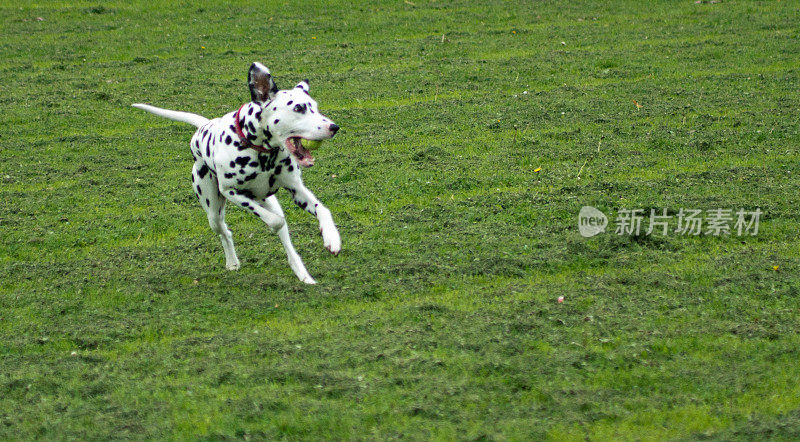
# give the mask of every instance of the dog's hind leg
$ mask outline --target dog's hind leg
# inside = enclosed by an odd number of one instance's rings
[[[310,284],[316,284],[316,281],[310,276],[301,259],[294,248],[289,235],[288,227],[285,223],[277,232],[286,252],[290,266],[298,278],[303,282]],[[284,213],[276,197],[272,194],[263,202],[262,207],[284,218]]]
[[[225,255],[226,261],[226,268],[229,270],[238,270],[240,266],[240,262],[236,254],[231,233],[225,221],[225,198],[220,194],[217,179],[206,165],[201,162],[194,163],[192,173],[192,177],[194,190],[197,195],[201,205],[207,214],[209,224],[212,230],[219,235]]]

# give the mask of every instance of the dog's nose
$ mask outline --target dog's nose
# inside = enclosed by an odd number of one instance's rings
[[[329,130],[335,134],[339,129],[340,128],[337,124],[333,123],[329,126]]]

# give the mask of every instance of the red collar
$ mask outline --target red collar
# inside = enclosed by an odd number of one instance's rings
[[[240,112],[248,103],[244,103],[236,112],[234,116],[236,134],[239,136],[242,147],[247,148],[252,148],[258,151],[265,152],[269,152],[272,150],[270,148],[266,148],[262,145],[254,145],[244,134],[242,130],[239,122],[239,118]]]

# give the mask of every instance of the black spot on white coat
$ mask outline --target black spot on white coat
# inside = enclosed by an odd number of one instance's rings
[[[209,172],[209,169],[204,163],[201,168],[198,171],[198,175],[200,179],[203,179],[208,172]]]

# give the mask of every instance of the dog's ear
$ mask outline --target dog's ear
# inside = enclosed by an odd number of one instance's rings
[[[304,79],[304,80],[297,84],[298,85],[294,88],[299,88],[301,89],[308,94],[309,92],[309,81],[308,79]]]
[[[262,104],[272,100],[278,92],[278,88],[273,80],[268,68],[258,62],[254,62],[249,69],[248,78],[248,82],[251,94],[252,101]]]

